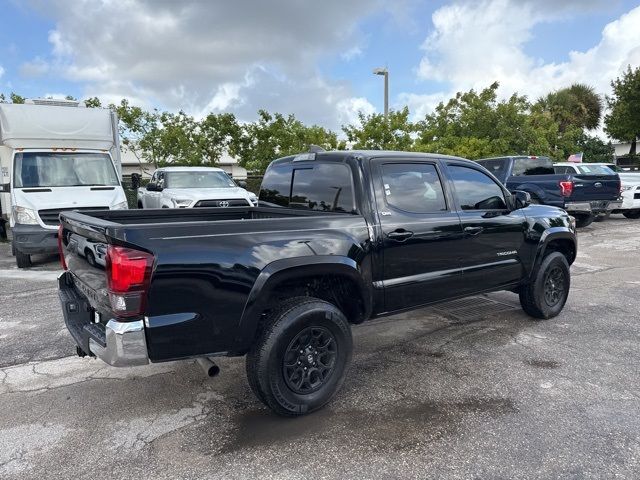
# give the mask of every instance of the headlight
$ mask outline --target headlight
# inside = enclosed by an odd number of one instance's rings
[[[112,206],[111,209],[114,210],[128,209],[128,205],[127,201],[123,201]]]
[[[257,205],[258,201],[258,197],[254,194],[249,194],[249,200],[252,204]]]
[[[37,214],[36,211],[28,208],[17,206],[13,206],[13,212],[15,223],[20,224],[29,224],[33,225],[38,224]]]
[[[624,191],[628,191],[633,189],[634,187],[635,186],[622,185],[621,190]]]
[[[175,207],[179,208],[182,207],[188,207],[192,202],[192,200],[190,199],[172,199],[172,201]]]

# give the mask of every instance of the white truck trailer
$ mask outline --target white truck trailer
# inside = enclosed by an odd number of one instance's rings
[[[12,233],[12,250],[19,268],[30,267],[32,254],[48,254],[57,252],[58,217],[60,212],[67,210],[123,209],[128,206],[121,181],[121,163],[117,115],[108,109],[84,108],[78,102],[34,99],[22,104],[0,104],[0,201],[3,219],[8,220]]]

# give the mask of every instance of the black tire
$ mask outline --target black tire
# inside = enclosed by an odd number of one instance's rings
[[[15,250],[15,254],[16,262],[18,268],[28,268],[32,266],[31,259],[29,254],[25,254],[17,250]]]
[[[530,204],[534,205],[538,205],[542,204],[541,200],[534,194],[530,194],[531,199]]]
[[[597,222],[601,222],[606,220],[610,217],[611,213],[609,212],[607,213],[598,215],[593,219]]]
[[[85,255],[87,262],[90,265],[94,267],[97,265],[96,262],[95,256],[91,250],[87,249],[85,251]]]
[[[137,204],[139,210],[140,209],[144,209],[143,203],[139,201]]]
[[[538,319],[548,319],[557,316],[562,310],[567,300],[570,288],[570,274],[569,265],[565,256],[558,252],[550,252],[543,260],[538,270],[529,283],[521,288],[519,295],[521,305],[526,314]]]
[[[640,210],[632,210],[628,211],[624,211],[623,214],[626,218],[631,219],[639,219],[640,217]]]
[[[581,228],[583,228],[589,225],[594,221],[595,217],[596,216],[592,215],[581,214],[579,215],[574,215],[574,216],[576,220],[576,227]]]
[[[256,342],[247,355],[246,362],[246,372],[251,389],[262,402],[277,414],[285,416],[298,416],[320,409],[330,401],[342,385],[345,373],[352,356],[352,338],[349,322],[337,307],[325,301],[310,297],[296,297],[285,302],[272,311],[262,326]]]

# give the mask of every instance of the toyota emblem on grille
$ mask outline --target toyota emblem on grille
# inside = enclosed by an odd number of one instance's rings
[[[218,204],[219,207],[223,207],[224,208],[229,207],[229,202],[225,200],[221,201],[219,201]]]

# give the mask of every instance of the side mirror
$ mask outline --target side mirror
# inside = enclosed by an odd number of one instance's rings
[[[242,188],[246,188],[247,186],[247,182],[243,180],[240,180],[236,182],[238,186]]]
[[[10,184],[8,183],[6,184],[0,184],[0,193],[9,193],[10,191]]]
[[[513,192],[513,198],[515,206],[515,209],[519,209],[528,207],[531,203],[531,195],[527,192],[517,190]]]
[[[156,183],[148,183],[146,187],[147,191],[158,191],[158,188]]]

